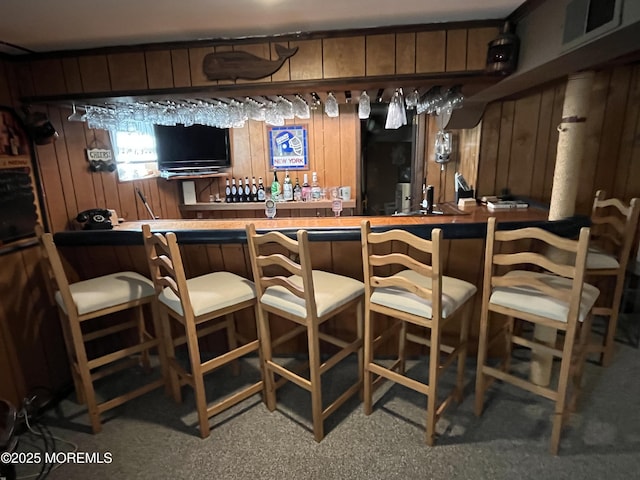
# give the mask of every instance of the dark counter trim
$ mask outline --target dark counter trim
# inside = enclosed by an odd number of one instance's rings
[[[58,246],[114,246],[143,245],[142,232],[110,230],[96,230],[94,231],[68,231],[56,233],[53,238]],[[444,239],[463,239],[484,238],[486,234],[486,223],[450,223],[373,227],[372,230],[379,232],[399,228],[421,237],[429,239],[433,228],[442,228]],[[586,216],[574,216],[567,219],[556,221],[524,222],[520,221],[509,222],[505,221],[498,223],[498,230],[511,230],[528,226],[541,228],[561,236],[570,238],[577,237],[581,227],[590,226],[590,219]],[[201,230],[176,231],[178,242],[184,244],[229,244],[246,243],[246,235],[244,229],[228,229],[222,230],[209,229]],[[360,227],[344,227],[342,228],[308,228],[310,241],[360,241]],[[281,232],[294,239],[297,229],[282,229]],[[257,232],[265,232],[259,228]]]

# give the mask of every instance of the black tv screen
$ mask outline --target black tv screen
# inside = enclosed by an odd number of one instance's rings
[[[159,170],[173,172],[193,170],[214,170],[223,169],[231,166],[231,161],[228,129],[223,129],[198,124],[186,127],[181,125],[171,126],[164,126],[158,125],[154,126]]]

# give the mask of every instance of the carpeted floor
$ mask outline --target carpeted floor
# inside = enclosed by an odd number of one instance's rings
[[[55,449],[68,452],[74,448],[60,440],[74,442],[79,452],[96,453],[111,460],[106,463],[65,463],[52,470],[46,478],[71,480],[132,479],[441,479],[637,479],[640,465],[640,350],[619,343],[614,363],[607,369],[590,362],[585,371],[585,389],[579,412],[572,417],[562,437],[559,457],[548,454],[551,426],[552,402],[503,384],[496,384],[488,394],[485,412],[479,419],[473,415],[475,363],[470,360],[467,366],[467,393],[462,405],[452,404],[438,424],[439,436],[435,447],[424,445],[425,398],[397,385],[380,392],[373,414],[366,417],[356,396],[325,422],[326,438],[316,444],[310,430],[310,401],[308,393],[291,384],[280,389],[278,411],[270,413],[257,395],[211,420],[212,435],[203,441],[198,435],[191,389],[185,388],[184,402],[178,406],[159,389],[105,414],[104,430],[98,435],[89,434],[87,412],[73,402],[73,395],[45,414],[40,421],[56,438]],[[355,377],[355,361],[349,358],[323,386],[327,397],[336,397],[346,381]],[[228,372],[216,373],[206,381],[212,396],[216,382],[225,377],[225,389],[233,390],[241,380],[258,374],[254,358],[244,362],[242,375],[229,381]],[[27,432],[21,436],[20,451],[43,451],[43,438]],[[17,470],[18,478],[37,478],[39,465],[19,465]],[[423,378],[425,363],[417,362],[412,369],[417,378]],[[122,386],[137,379],[121,379]],[[112,380],[108,386],[109,393],[115,388]]]

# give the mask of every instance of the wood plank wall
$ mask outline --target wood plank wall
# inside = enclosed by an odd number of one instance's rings
[[[562,116],[565,82],[561,81],[516,100],[492,103],[487,107],[482,120],[481,145],[479,153],[477,182],[479,195],[493,195],[508,187],[514,194],[527,196],[546,203],[550,202],[558,136],[557,127]],[[589,214],[595,193],[599,189],[604,189],[607,194],[627,201],[640,195],[640,64],[606,69],[596,72],[587,120],[587,133],[585,153],[580,169],[574,176],[579,185],[576,206],[576,213]]]

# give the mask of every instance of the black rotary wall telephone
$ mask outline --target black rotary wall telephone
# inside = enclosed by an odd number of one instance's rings
[[[111,215],[111,211],[104,209],[90,209],[79,213],[76,218],[77,222],[83,223],[83,230],[93,230],[112,229],[113,227],[110,219]]]

